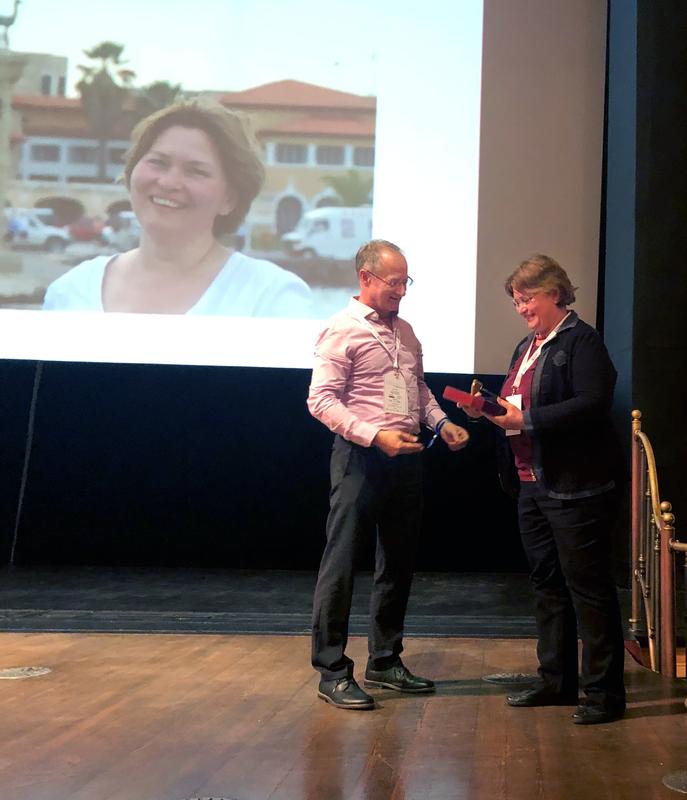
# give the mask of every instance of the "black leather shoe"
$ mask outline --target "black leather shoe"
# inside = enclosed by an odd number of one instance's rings
[[[577,705],[578,701],[577,696],[559,694],[546,687],[537,687],[527,689],[515,694],[506,697],[506,704],[513,707],[527,707]]]
[[[374,698],[363,691],[352,677],[345,677],[333,680],[321,680],[318,689],[318,697],[339,708],[357,710],[373,709],[375,705]]]
[[[583,725],[589,725],[612,722],[621,718],[625,712],[625,708],[611,709],[598,705],[579,705],[571,717],[574,724]]]
[[[370,687],[386,688],[405,693],[428,693],[436,691],[434,681],[414,675],[400,662],[386,670],[374,670],[368,667],[365,674],[364,685]]]

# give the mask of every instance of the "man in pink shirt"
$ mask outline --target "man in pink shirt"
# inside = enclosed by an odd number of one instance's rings
[[[357,551],[368,534],[376,532],[376,565],[370,607],[369,655],[364,685],[413,693],[434,692],[433,681],[413,675],[401,662],[403,628],[422,513],[422,445],[418,438],[421,422],[431,429],[454,451],[466,446],[469,434],[449,420],[424,382],[421,347],[410,325],[398,317],[399,304],[412,282],[404,255],[394,243],[376,239],[360,248],[355,258],[361,294],[331,320],[317,342],[308,405],[310,412],[336,434],[332,452],[330,506],[326,532],[327,541],[321,563],[313,603],[312,664],[321,674],[318,696],[337,707],[348,709],[373,709],[375,700],[358,686],[353,676],[353,661],[345,655]]]

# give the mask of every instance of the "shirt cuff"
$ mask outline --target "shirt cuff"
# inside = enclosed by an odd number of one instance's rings
[[[445,419],[451,421],[447,414],[440,409],[439,410],[433,411],[428,414],[425,423],[432,431],[436,431],[436,428],[439,423],[440,422]]]
[[[370,447],[376,435],[382,428],[376,426],[366,422],[360,421],[355,427],[355,431],[352,430],[348,438],[354,443],[366,447]]]

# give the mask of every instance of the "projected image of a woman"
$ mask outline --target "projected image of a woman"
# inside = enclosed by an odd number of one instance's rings
[[[139,246],[126,252],[100,256],[84,261],[49,285],[43,307],[48,310],[86,310],[124,312],[279,317],[308,317],[311,297],[309,288],[300,278],[270,262],[246,256],[225,245],[220,238],[237,231],[262,185],[265,170],[241,118],[214,101],[194,100],[174,104],[142,120],[134,130],[124,172],[132,207],[141,229]]]

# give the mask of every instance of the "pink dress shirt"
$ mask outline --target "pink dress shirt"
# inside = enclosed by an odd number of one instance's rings
[[[357,444],[369,447],[379,430],[394,429],[417,434],[421,422],[433,429],[446,416],[424,381],[421,346],[410,325],[396,316],[393,331],[384,323],[373,309],[352,298],[347,308],[334,316],[317,341],[314,366],[308,400],[308,407],[312,415],[334,432]],[[396,330],[399,344],[398,365],[408,390],[408,415],[384,411],[384,375],[394,369]]]

